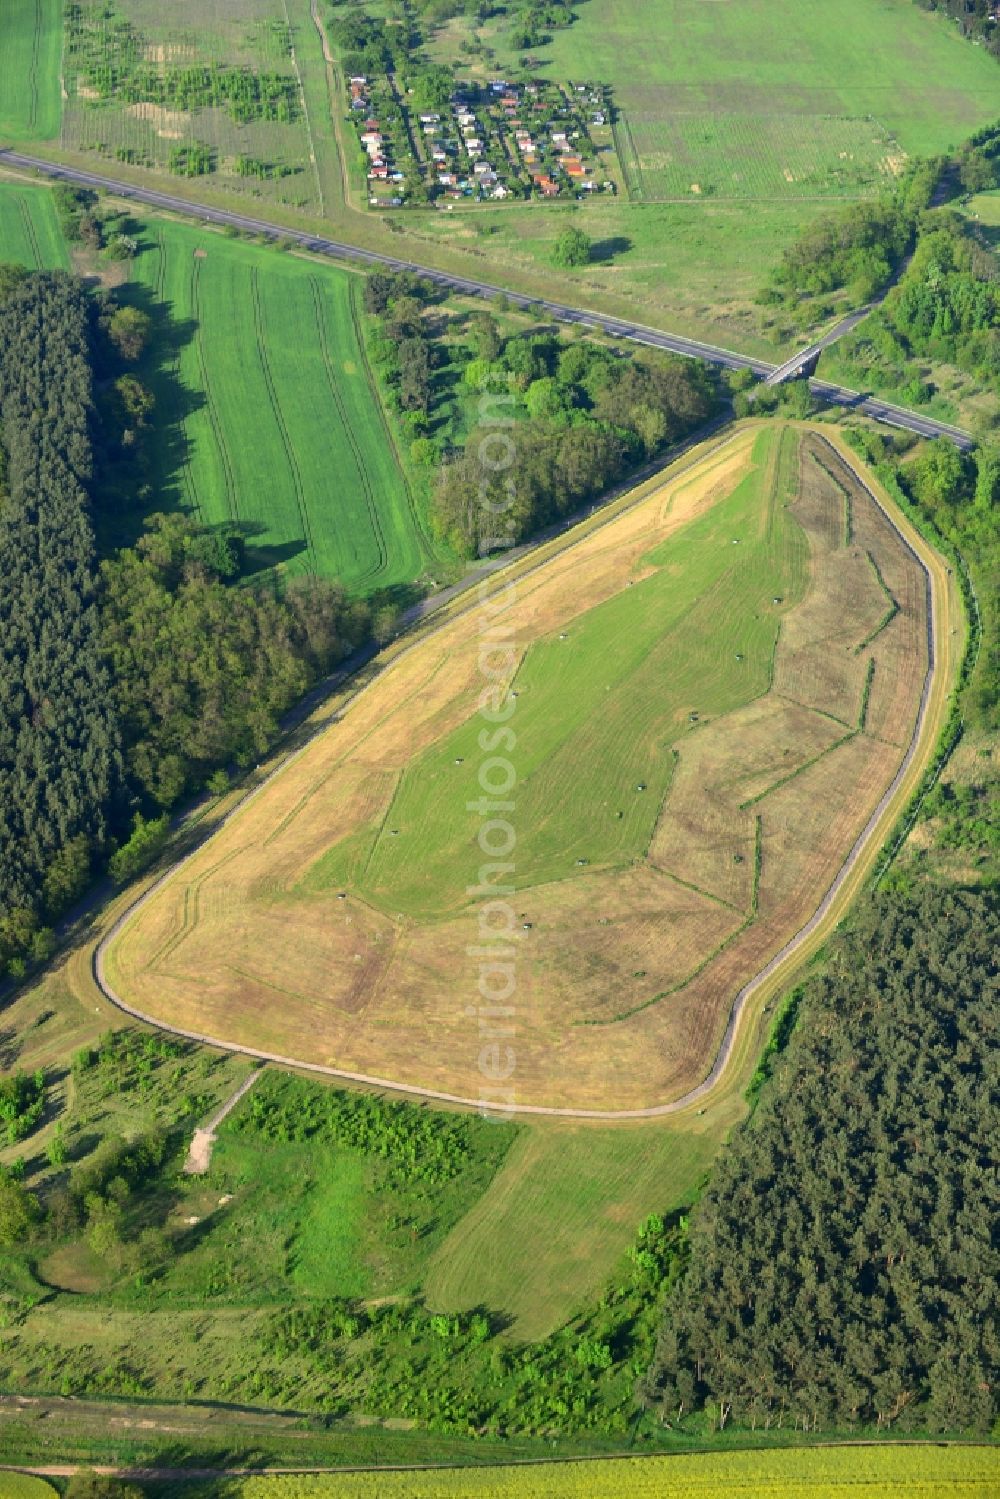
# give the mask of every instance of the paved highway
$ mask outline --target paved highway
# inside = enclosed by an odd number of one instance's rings
[[[777,366],[733,351],[596,312],[514,292],[498,285],[452,274],[229,210],[200,204],[148,187],[143,187],[7,149],[0,149],[0,163],[21,171],[37,172],[54,179],[69,181],[209,223],[291,241],[312,252],[338,259],[416,272],[434,283],[465,294],[486,297],[504,295],[517,306],[539,308],[557,320],[601,330],[610,336],[702,360],[727,369],[749,369],[770,383],[781,383],[810,357],[849,331],[869,312],[873,303],[841,320],[822,340]],[[821,399],[857,410],[874,419],[928,437],[946,437],[962,449],[972,449],[975,440],[963,430],[828,382],[811,380],[810,387]]]

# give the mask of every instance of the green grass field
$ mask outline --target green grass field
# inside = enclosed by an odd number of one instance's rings
[[[41,1478],[18,1473],[0,1472],[0,1499],[55,1499],[56,1491],[51,1485]]]
[[[993,248],[995,252],[1000,252],[1000,191],[992,191],[973,195],[964,207],[964,213],[976,226],[980,239]]]
[[[66,246],[57,221],[50,192],[44,189],[0,181],[0,260],[21,264],[33,269],[67,269],[69,264]]]
[[[426,1299],[433,1310],[462,1311],[486,1303],[510,1318],[513,1335],[530,1341],[549,1335],[576,1308],[599,1295],[634,1236],[636,1224],[653,1211],[664,1214],[691,1203],[718,1147],[718,1128],[694,1124],[675,1128],[664,1122],[625,1129],[597,1129],[579,1125],[535,1126],[522,1132],[481,1200],[459,1221],[430,1260],[425,1283]]]
[[[732,1452],[471,1470],[246,1479],[232,1485],[193,1486],[185,1490],[196,1499],[347,1499],[378,1495],[380,1499],[508,1499],[681,1499],[849,1499],[898,1499],[989,1499],[1000,1480],[1000,1452],[983,1448],[916,1446],[910,1447],[868,1447]]]
[[[63,8],[61,0],[5,0],[0,17],[0,139],[3,143],[52,139],[58,135],[61,115],[60,72]]]
[[[551,44],[541,51],[548,74],[592,78],[611,84],[624,121],[618,132],[638,197],[765,198],[854,196],[897,168],[900,154],[931,154],[954,144],[995,117],[1000,86],[996,60],[964,40],[946,18],[921,11],[908,0],[841,0],[834,11],[812,0],[749,0],[744,4],[710,4],[689,0],[659,6],[644,0],[589,0],[570,27],[553,31]]]
[[[336,577],[356,593],[413,581],[429,556],[387,422],[368,370],[355,302],[356,280],[347,274],[186,225],[162,222],[147,226],[133,274],[133,295],[157,317],[160,331],[142,373],[158,398],[156,469],[163,491],[152,508],[181,504],[209,525],[234,521],[244,528],[256,565]]]
[[[578,862],[596,871],[625,866],[642,856],[656,825],[674,768],[673,746],[690,727],[688,714],[723,715],[767,691],[782,610],[803,595],[806,579],[804,534],[785,511],[773,476],[781,445],[790,451],[789,477],[794,474],[795,434],[766,428],[755,441],[753,471],[710,511],[644,559],[649,575],[578,617],[568,629],[532,643],[515,677],[518,694],[518,889],[570,876]],[[477,797],[477,741],[482,721],[475,715],[407,765],[388,812],[333,847],[308,876],[309,889],[350,888],[387,911],[427,918],[462,904],[468,879],[469,801]]]
[[[688,203],[634,203],[621,198],[586,205],[580,211],[538,203],[464,212],[399,215],[410,257],[429,264],[458,251],[479,278],[503,284],[512,277],[540,294],[559,296],[575,305],[627,312],[638,321],[660,325],[766,358],[773,355],[775,346],[766,328],[773,315],[753,302],[782,249],[794,240],[814,215],[814,205],[794,200],[753,205],[735,201],[702,199]],[[596,243],[595,260],[574,272],[555,272],[551,261],[556,237],[571,223],[584,229]]]

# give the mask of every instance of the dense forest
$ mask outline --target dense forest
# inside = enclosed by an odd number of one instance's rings
[[[92,469],[89,430],[92,402],[87,297],[80,284],[64,272],[20,277],[9,273],[2,280],[7,292],[0,314],[0,421],[6,464],[6,490],[0,498],[0,969],[27,951],[44,958],[50,938],[43,929],[87,883],[91,860],[105,850],[123,782],[120,734],[112,700],[110,676],[101,647],[96,558],[85,487]]]
[[[734,1137],[691,1224],[689,1272],[667,1309],[646,1393],[669,1423],[706,1404],[719,1423],[798,1424],[808,1429],[873,1425],[885,1428],[989,1432],[996,1417],[1000,1346],[1000,1255],[997,1248],[996,1090],[1000,1077],[996,1032],[1000,916],[995,895],[929,889],[910,902],[888,895],[871,901],[831,953],[824,975],[809,985],[794,1036],[749,1124]]]
[[[87,293],[76,279],[62,272],[29,274],[16,267],[0,267],[0,906],[0,969],[19,977],[28,961],[46,959],[54,943],[52,926],[110,859],[113,872],[134,875],[163,844],[163,811],[231,766],[251,764],[275,737],[283,712],[369,633],[369,610],[333,586],[313,579],[292,584],[282,594],[241,581],[242,539],[207,530],[189,517],[154,516],[138,545],[99,562],[91,523],[96,448],[104,465],[119,422],[135,427],[144,390],[127,370],[142,345],[136,336],[142,315]]]
[[[339,588],[317,579],[294,580],[280,597],[266,590],[230,586],[240,567],[231,541],[209,533],[182,516],[156,516],[138,545],[105,562],[102,568],[102,640],[113,673],[114,696],[124,731],[130,782],[159,808],[172,807],[182,794],[201,786],[214,768],[231,763],[246,764],[263,753],[277,734],[280,718],[305,691],[368,634],[369,615],[364,604],[349,602]]]
[[[952,364],[1000,395],[1000,265],[993,246],[983,238],[976,223],[951,209],[943,207],[917,218],[913,255],[883,303],[846,342],[843,353],[862,366],[875,389],[901,388],[908,403],[921,405],[932,393],[918,377],[907,382],[909,362],[914,359]],[[1000,130],[994,129],[979,133],[966,144],[947,170],[950,183],[971,192],[1000,186]]]

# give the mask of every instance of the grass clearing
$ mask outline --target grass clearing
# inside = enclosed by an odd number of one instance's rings
[[[160,332],[140,373],[158,398],[153,463],[161,488],[148,508],[189,507],[206,525],[235,522],[244,529],[254,564],[288,573],[309,572],[340,579],[349,590],[360,593],[416,580],[430,554],[367,362],[352,275],[185,224],[161,221],[145,225],[142,251],[133,268],[132,297],[152,312]]]
[[[549,1335],[574,1308],[598,1296],[635,1235],[635,1225],[651,1212],[667,1214],[691,1202],[717,1148],[717,1134],[699,1122],[682,1129],[660,1123],[606,1131],[579,1125],[543,1125],[522,1131],[499,1172],[475,1207],[457,1224],[431,1259],[424,1284],[427,1303],[433,1310],[460,1311],[487,1304],[511,1319],[510,1332],[519,1339],[534,1340]]]
[[[774,353],[766,316],[753,300],[783,246],[792,242],[814,215],[810,205],[792,200],[751,205],[740,201],[688,198],[686,204],[600,200],[578,211],[535,204],[428,214],[406,213],[399,216],[403,233],[393,237],[397,254],[404,238],[414,259],[435,263],[444,252],[460,252],[471,272],[484,280],[501,281],[512,277],[540,292],[580,306],[629,309],[633,319],[674,329],[767,358]],[[571,273],[556,272],[550,263],[556,237],[571,223],[586,230],[597,246],[592,264]]]
[[[876,121],[789,114],[716,116],[710,112],[693,111],[684,114],[623,116],[616,133],[630,195],[639,201],[715,197],[757,200],[801,196],[808,199],[849,197],[879,187],[890,173],[890,161],[900,159],[899,148]]]
[[[186,1491],[203,1499],[317,1499],[371,1496],[406,1499],[507,1499],[661,1499],[838,1499],[840,1495],[870,1499],[910,1496],[914,1499],[988,1499],[1000,1478],[1000,1454],[988,1448],[918,1444],[906,1446],[879,1445],[721,1452],[587,1462],[412,1473],[255,1477],[228,1484],[187,1486]]]
[[[776,425],[749,425],[644,489],[645,499],[526,577],[494,622],[513,642],[500,685],[516,694],[518,854],[514,876],[517,953],[517,1100],[525,1105],[643,1107],[683,1093],[709,1070],[735,993],[812,915],[900,763],[926,669],[925,575],[845,465],[837,484],[814,459],[818,438]],[[477,934],[477,905],[466,896],[482,861],[468,804],[487,748],[477,744],[478,633],[461,614],[414,642],[326,731],[139,910],[105,953],[106,976],[127,1003],[191,1029],[337,1069],[477,1097],[480,1038],[455,995],[474,991],[478,968],[465,951]],[[860,651],[887,609],[869,550],[900,605],[898,615]],[[844,483],[855,485],[853,541],[843,545]],[[865,733],[856,727],[867,690]]]
[[[0,48],[0,136],[6,141],[27,142],[49,140],[58,135],[61,115],[60,64],[62,50],[63,0],[5,0],[2,22],[2,44]]]

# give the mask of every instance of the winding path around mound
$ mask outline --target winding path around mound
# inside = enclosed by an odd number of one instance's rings
[[[847,464],[923,572],[927,596],[928,664],[913,733],[897,771],[813,915],[737,993],[731,1005],[727,1026],[712,1068],[702,1082],[676,1099],[640,1108],[603,1110],[519,1103],[504,1104],[502,1111],[480,1099],[449,1093],[370,1074],[340,1069],[257,1049],[228,1040],[172,1026],[129,1005],[113,988],[104,969],[107,950],[137,913],[202,847],[202,843],[169,869],[119,915],[93,951],[93,977],[106,999],[124,1013],[157,1029],[221,1050],[303,1071],[429,1101],[472,1108],[492,1114],[555,1117],[609,1123],[642,1120],[683,1113],[705,1103],[722,1084],[747,1021],[755,1018],[751,1000],[764,998],[788,984],[796,967],[833,931],[862,884],[880,847],[905,807],[936,747],[948,698],[955,649],[949,612],[948,568],[904,519],[871,487],[859,471],[849,450],[812,428]],[[305,749],[305,745],[285,759],[239,802],[218,825],[225,826]],[[427,631],[442,627],[431,623],[418,633],[414,644],[426,638]],[[571,532],[565,544],[574,544]]]

